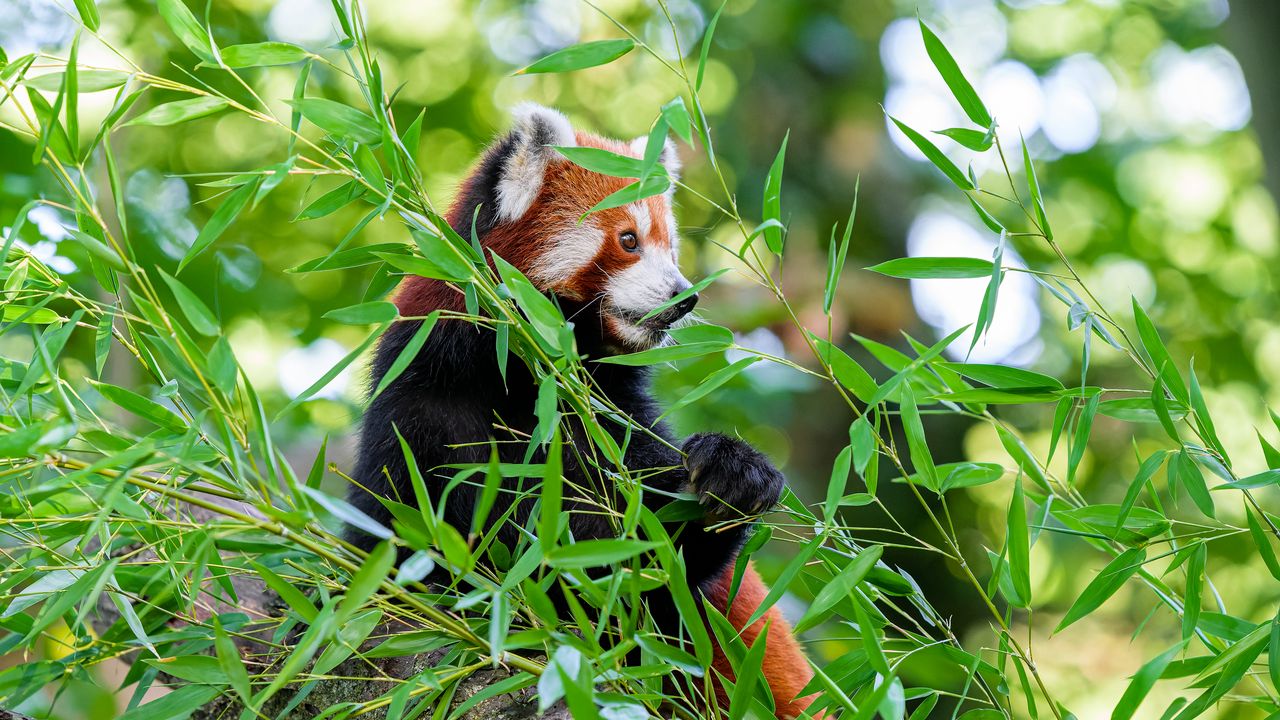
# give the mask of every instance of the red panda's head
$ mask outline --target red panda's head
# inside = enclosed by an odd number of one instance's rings
[[[565,158],[554,146],[589,146],[636,158],[644,156],[646,137],[628,143],[574,131],[566,117],[556,111],[533,104],[516,108],[513,129],[491,146],[465,183],[449,214],[449,221],[464,237],[469,234],[473,218],[482,244],[520,269],[542,290],[557,295],[575,315],[574,323],[598,321],[601,339],[610,350],[637,350],[655,346],[664,340],[668,328],[694,308],[696,294],[653,318],[643,319],[652,310],[691,286],[677,267],[678,238],[670,191],[619,207],[582,216],[604,198],[634,181],[591,172]],[[674,145],[668,138],[659,160],[673,181],[680,167]]]

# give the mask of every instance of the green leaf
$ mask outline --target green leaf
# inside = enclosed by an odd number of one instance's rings
[[[994,141],[994,134],[992,130],[983,131],[966,128],[948,128],[935,133],[949,138],[966,148],[979,152],[983,152],[989,149]]]
[[[188,428],[185,420],[168,409],[161,405],[130,390],[106,383],[88,380],[89,384],[93,386],[103,397],[140,418],[175,432],[183,432]]]
[[[321,98],[304,98],[286,101],[292,107],[299,111],[303,117],[334,137],[366,145],[375,146],[381,143],[382,135],[380,124],[372,117],[363,111],[334,101]]]
[[[1073,604],[1054,631],[1059,632],[1094,611],[1123,586],[1125,582],[1141,568],[1146,559],[1146,551],[1142,548],[1131,548],[1113,559],[1089,584]]]
[[[515,74],[553,73],[574,71],[606,64],[624,56],[634,48],[635,44],[631,39],[609,39],[578,44],[552,53],[519,70]]]
[[[698,92],[701,88],[703,83],[704,75],[710,49],[718,23],[724,9],[727,4],[728,0],[723,0],[707,26],[702,40],[694,88]]]
[[[1276,485],[1280,485],[1280,469],[1264,471],[1235,481],[1221,484],[1214,488],[1215,490],[1226,489],[1242,489],[1247,490]]]
[[[1275,580],[1280,581],[1280,559],[1278,559],[1270,540],[1271,535],[1266,532],[1255,516],[1252,510],[1246,509],[1246,518],[1251,537],[1266,567]]]
[[[213,214],[202,229],[178,266],[177,270],[178,274],[194,259],[217,240],[234,221],[256,192],[261,181],[260,176],[234,191]]]
[[[1014,435],[1002,425],[997,425],[996,429],[1002,445],[1006,451],[1015,461],[1023,472],[1044,492],[1049,492],[1050,488],[1043,470],[1021,439]]]
[[[94,70],[78,69],[77,89],[79,93],[91,93],[118,87],[126,83],[134,75],[126,72],[115,70]],[[28,78],[22,82],[27,86],[50,92],[57,92],[62,86],[66,72],[61,71]],[[82,0],[86,2],[91,0]]]
[[[671,185],[669,177],[665,173],[651,175],[628,185],[602,199],[586,212],[583,217],[598,211],[623,206],[650,197],[664,193]]]
[[[1029,155],[1029,151],[1024,139],[1022,146],[1025,170],[1027,177],[1030,194],[1040,228],[1048,240],[1053,240],[1053,234],[1046,216],[1043,199],[1034,166]]]
[[[827,275],[824,291],[824,302],[823,307],[824,313],[830,313],[834,300],[837,286],[846,264],[847,254],[856,217],[860,187],[860,174],[855,180],[854,197],[844,231],[838,246],[834,243],[835,235],[835,226],[833,225],[831,246],[828,253],[829,257]]]
[[[161,658],[144,658],[143,662],[156,668],[162,672],[188,682],[207,685],[227,685],[229,681],[217,658],[203,655]]]
[[[1184,406],[1190,406],[1190,398],[1184,382],[1153,323],[1136,299],[1132,297],[1132,304],[1136,325],[1142,345],[1152,360],[1154,370],[1162,376],[1170,379],[1164,384]]]
[[[873,545],[862,550],[844,565],[831,581],[824,584],[802,617],[796,624],[793,632],[799,634],[818,625],[830,615],[833,608],[842,600],[848,599],[858,584],[864,580],[883,554],[883,546]]]
[[[1019,607],[1028,607],[1031,601],[1030,566],[1030,543],[1021,477],[1015,479],[1014,492],[1008,509],[1006,530],[1009,570],[1016,598],[1009,598],[1010,602]]]
[[[815,335],[811,335],[817,348],[820,360],[831,369],[831,373],[840,384],[852,392],[860,400],[868,404],[881,388],[865,369],[839,347]]]
[[[23,305],[6,303],[0,310],[0,317],[5,323],[16,322],[38,325],[50,324],[65,321],[66,319],[50,309]]]
[[[1053,388],[1061,391],[1064,385],[1057,379],[1047,375],[1024,369],[991,364],[945,362],[940,365],[973,380],[997,388],[1011,389],[1024,388]]]
[[[181,0],[158,0],[158,9],[159,13],[171,30],[186,47],[202,60],[208,63],[214,63],[215,59],[210,35]]]
[[[661,113],[667,124],[686,144],[693,144],[693,123],[682,97],[677,97],[662,106]]]
[[[891,116],[891,120],[926,157],[933,164],[940,170],[958,187],[963,190],[973,190],[974,186],[963,172],[940,150],[933,143],[916,131]]]
[[[267,567],[251,560],[250,565],[271,589],[300,617],[307,623],[314,622],[318,612],[314,605],[294,584],[283,578]]]
[[[989,260],[965,257],[911,257],[891,260],[865,269],[892,277],[912,279],[941,279],[990,277],[994,264]]]
[[[251,703],[252,695],[250,681],[240,652],[222,626],[218,616],[214,615],[212,619],[215,636],[215,650],[217,659],[227,680],[244,704]]]
[[[398,317],[398,310],[393,303],[386,301],[374,301],[337,309],[324,313],[323,317],[343,324],[358,325],[387,322],[394,320]]]
[[[653,548],[655,543],[637,540],[621,539],[595,539],[578,541],[572,544],[556,547],[546,553],[546,561],[554,567],[565,569],[596,567],[620,562]]]
[[[661,417],[665,417],[701,399],[722,386],[738,375],[749,366],[761,360],[759,356],[751,356],[737,361],[708,375],[692,390],[668,407]]]
[[[1005,468],[997,463],[983,463],[964,461],[965,462],[947,463],[936,466],[937,477],[941,478],[940,492],[944,493],[957,488],[975,487],[997,481],[1004,476]],[[923,482],[918,475],[913,475],[910,481],[920,483]]]
[[[770,224],[764,229],[763,234],[767,247],[776,255],[782,256],[784,239],[781,212],[781,189],[786,150],[789,138],[789,130],[785,135],[768,173],[763,195],[763,222]]]
[[[641,178],[644,173],[643,159],[622,155],[598,148],[581,146],[551,146],[575,164],[593,172],[620,178]]]
[[[489,526],[489,517],[500,488],[503,479],[500,467],[500,460],[495,443],[491,448],[489,465],[486,471],[484,485],[473,508],[470,532],[471,537],[479,537]]]
[[[75,5],[82,22],[91,32],[96,32],[100,26],[100,17],[94,0],[75,0]]]
[[[696,677],[701,677],[705,674],[703,668],[697,658],[681,649],[668,644],[657,635],[645,633],[637,636],[636,641],[644,650],[652,654],[662,662],[676,667],[685,672]]]
[[[218,336],[221,332],[217,319],[205,303],[193,292],[178,280],[162,270],[158,269],[164,282],[169,286],[184,314],[195,330],[202,335],[209,337]]]
[[[978,317],[975,323],[970,348],[971,352],[985,332],[992,324],[997,305],[999,289],[1003,278],[1002,259],[1006,235],[1002,233],[993,254],[992,271],[980,308]]]
[[[628,354],[597,358],[595,362],[603,364],[612,364],[628,366],[644,366],[699,357],[724,350],[729,345],[722,342],[695,342],[691,343],[663,346]]]
[[[397,356],[395,360],[379,382],[373,394],[375,398],[379,395],[406,370],[426,342],[439,317],[439,310],[433,312],[424,320],[420,324],[414,335]]]
[[[1271,622],[1270,635],[1268,649],[1268,666],[1269,676],[1273,687],[1280,687],[1280,610],[1277,615]]]
[[[231,68],[240,68],[287,65],[304,60],[311,55],[305,49],[287,42],[270,41],[248,44],[234,45],[221,49],[220,54],[223,64]]]
[[[983,223],[994,233],[1002,233],[1006,232],[1006,228],[989,212],[971,196],[966,196],[975,212]]]
[[[1172,647],[1144,664],[1132,678],[1128,686],[1113,710],[1110,720],[1130,720],[1141,703],[1171,662],[1185,647],[1187,643],[1183,642]]]
[[[1121,505],[1098,504],[1066,510],[1055,510],[1054,514],[1070,526],[1074,524],[1082,529],[1090,530],[1111,539],[1130,545],[1136,545],[1145,543],[1167,531],[1171,525],[1170,521],[1158,512],[1145,507],[1134,507],[1128,512],[1127,516],[1123,515]]]
[[[722,268],[698,281],[688,288],[676,294],[644,315],[638,322],[642,323],[660,314],[669,308],[678,304],[687,298],[701,292],[720,277],[729,272],[731,268]]]
[[[540,511],[538,527],[539,538],[544,549],[554,549],[559,540],[563,490],[563,448],[560,427],[558,423],[553,427],[545,465],[542,476],[542,489],[539,497]]]
[[[1211,518],[1215,517],[1214,501],[1199,467],[1185,449],[1170,457],[1170,469],[1179,484],[1186,489],[1193,502],[1204,515]]]
[[[824,518],[828,523],[833,521],[846,487],[852,462],[852,446],[845,446],[838,454],[833,464],[827,488],[824,506]]]
[[[119,720],[186,720],[196,710],[204,706],[221,693],[220,688],[207,685],[187,685],[169,692],[150,702],[135,707],[119,715]]]
[[[282,417],[299,404],[307,401],[316,393],[325,387],[380,337],[391,324],[385,323],[375,330],[356,348],[331,368],[318,380],[292,400],[276,415],[276,419]]]
[[[335,620],[339,626],[354,615],[371,598],[388,575],[395,562],[396,556],[395,546],[389,541],[383,541],[374,547],[349,582],[346,593],[335,611]]]
[[[479,262],[480,256],[471,256],[472,250],[470,246],[462,243],[457,244],[437,235],[418,231],[411,231],[411,235],[424,258],[441,269],[450,280],[465,281],[471,279],[476,273],[474,262]]]
[[[762,674],[762,668],[771,621],[765,621],[764,626],[751,645],[745,657],[735,670],[736,683],[730,697],[729,720],[743,720],[751,706],[756,687]]]
[[[228,106],[227,101],[220,97],[202,96],[194,98],[169,102],[154,107],[126,122],[125,126],[143,125],[148,126],[169,126],[208,116],[220,112]]]
[[[919,19],[919,24],[928,56],[967,115],[974,123],[983,128],[989,128],[993,123],[993,119],[972,86],[964,76],[956,61],[940,40],[923,21]]]
[[[495,252],[492,257],[503,283],[510,292],[516,303],[532,324],[547,348],[557,348],[560,330],[565,327],[565,321],[559,309],[518,270]]]
[[[910,457],[915,470],[924,480],[925,485],[936,492],[940,489],[936,470],[928,446],[913,392],[908,383],[902,383],[902,388],[900,409],[905,433],[907,437]]]
[[[1228,458],[1224,447],[1219,439],[1206,403],[1196,374],[1193,360],[1189,369],[1189,378],[1190,386],[1189,391],[1191,407],[1194,411],[1197,424],[1208,445],[1223,458]]]
[[[1182,637],[1185,642],[1195,633],[1201,610],[1201,599],[1207,555],[1207,547],[1205,542],[1199,542],[1192,551],[1186,566],[1186,587],[1184,595],[1184,602],[1182,622]]]
[[[748,628],[761,618],[782,596],[788,589],[795,578],[823,544],[826,534],[813,536],[787,565],[782,572],[772,584],[769,592],[764,599],[756,608],[748,620],[743,626]]]

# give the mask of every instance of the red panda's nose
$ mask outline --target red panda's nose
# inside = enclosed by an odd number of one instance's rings
[[[693,310],[698,300],[698,293],[693,293],[676,304],[673,309],[677,317],[683,317]]]

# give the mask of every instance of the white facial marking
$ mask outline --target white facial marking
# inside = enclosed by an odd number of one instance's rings
[[[503,222],[520,218],[534,203],[541,188],[548,163],[563,161],[563,157],[545,145],[574,146],[576,142],[572,128],[567,118],[557,111],[531,103],[523,103],[514,109],[516,145],[504,166],[497,185],[498,215]]]
[[[531,269],[531,273],[537,282],[544,287],[555,288],[558,292],[579,300],[584,298],[574,297],[563,284],[589,265],[597,254],[605,241],[604,234],[591,219],[579,225],[574,221],[556,235],[553,245],[542,255]]]
[[[606,289],[611,305],[629,313],[643,315],[669,299],[682,277],[670,254],[651,251],[642,252],[641,259],[626,269],[614,275],[609,279]]]
[[[623,341],[624,346],[639,349],[645,349],[655,345],[653,333],[631,323],[615,318],[609,317],[607,321],[615,336]]]
[[[648,236],[653,233],[653,227],[651,215],[648,205],[644,200],[639,202],[631,203],[628,207],[629,212],[636,225],[636,230],[641,238]]]

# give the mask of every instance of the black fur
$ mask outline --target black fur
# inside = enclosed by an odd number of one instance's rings
[[[463,209],[459,214],[460,221],[468,224],[454,228],[463,238],[470,238],[471,220],[474,215],[477,234],[482,236],[494,228],[499,221],[498,210],[497,185],[509,159],[518,150],[521,139],[519,133],[513,132],[507,134],[487,150],[478,164],[471,181],[463,186],[458,205]],[[477,216],[476,207],[480,210]]]

